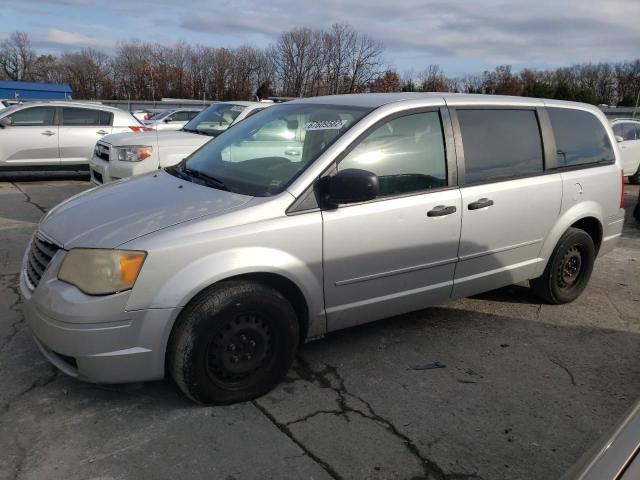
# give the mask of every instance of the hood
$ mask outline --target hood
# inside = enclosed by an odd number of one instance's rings
[[[181,131],[149,131],[151,132],[127,133],[120,133],[107,135],[102,138],[103,142],[108,143],[114,146],[136,145],[165,146],[192,146],[197,147],[212,139],[214,137]]]
[[[75,247],[106,248],[113,248],[136,238],[170,226],[233,209],[247,203],[252,197],[241,195],[196,184],[174,177],[162,170],[106,185],[79,194],[58,205],[45,216],[40,225],[40,231],[67,249]]]

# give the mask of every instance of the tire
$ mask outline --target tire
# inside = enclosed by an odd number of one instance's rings
[[[543,300],[551,304],[562,304],[572,302],[584,291],[591,275],[596,256],[595,247],[591,236],[583,230],[571,227],[567,230],[560,239],[553,252],[542,276],[530,282],[534,293]]]
[[[268,392],[282,380],[293,362],[299,342],[299,324],[294,309],[284,296],[274,289],[260,283],[249,281],[227,281],[206,290],[194,298],[181,314],[171,336],[168,354],[168,367],[174,380],[185,395],[196,402],[204,404],[226,404],[254,399]]]

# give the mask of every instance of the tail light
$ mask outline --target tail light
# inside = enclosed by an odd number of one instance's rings
[[[621,190],[620,203],[619,208],[624,208],[624,196],[625,190],[624,171],[621,171]]]
[[[129,126],[130,130],[131,130],[134,132],[138,132],[151,131],[152,129],[147,127],[139,126]]]

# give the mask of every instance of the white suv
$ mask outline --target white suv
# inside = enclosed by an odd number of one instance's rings
[[[624,173],[625,176],[628,177],[629,183],[636,185],[640,183],[640,120],[628,119],[617,119],[611,122],[616,139],[619,145]]]
[[[80,165],[87,165],[92,155],[96,141],[105,135],[118,132],[140,132],[147,129],[129,112],[120,109],[99,104],[87,104],[65,101],[58,102],[30,102],[9,107],[0,111],[0,169],[18,170],[44,166],[56,168],[76,168]]]
[[[179,131],[153,131],[136,135],[122,134],[106,136],[95,145],[94,155],[90,162],[91,181],[97,185],[170,166],[175,165],[207,142],[243,119],[274,104],[269,102],[232,101],[213,104],[201,112]]]

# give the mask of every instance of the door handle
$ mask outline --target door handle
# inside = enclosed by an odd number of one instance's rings
[[[444,216],[452,214],[456,212],[456,207],[454,206],[450,206],[438,205],[431,210],[427,212],[427,216],[430,217],[435,217]]]
[[[52,130],[49,130],[42,132],[42,135],[50,136],[55,135],[55,132],[51,131]]]
[[[297,156],[301,153],[299,151],[295,150],[287,150],[283,153],[288,156]]]
[[[475,202],[473,202],[468,204],[468,209],[471,210],[475,210],[485,208],[494,205],[494,201],[486,198],[482,198]]]
[[[98,130],[96,133],[100,135],[104,135],[109,133],[105,130]]]

